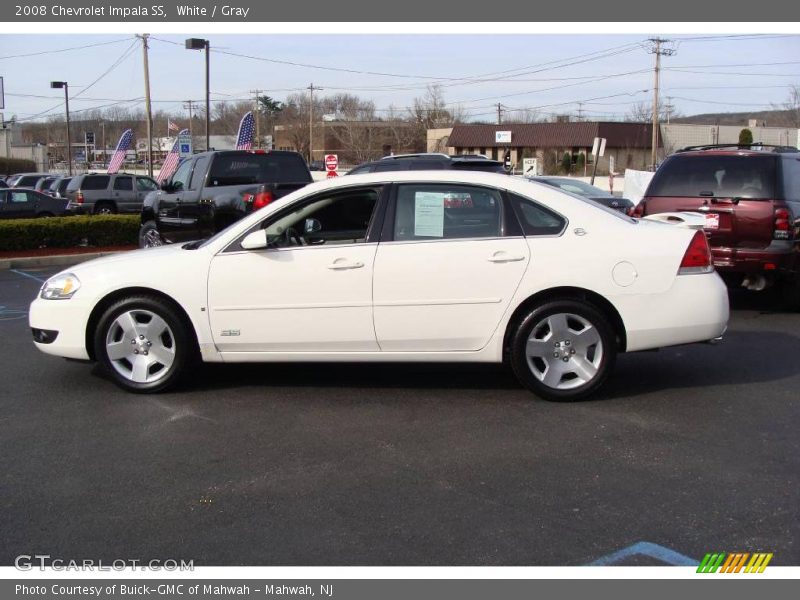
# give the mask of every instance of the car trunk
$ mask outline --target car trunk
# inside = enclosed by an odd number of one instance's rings
[[[776,188],[775,156],[731,155],[713,155],[703,156],[678,154],[665,162],[651,183],[645,195],[644,214],[679,211],[696,211],[706,215],[706,230],[712,248],[743,248],[764,249],[772,243],[774,224],[774,203]]]

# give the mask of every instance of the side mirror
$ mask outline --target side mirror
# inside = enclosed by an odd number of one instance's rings
[[[240,244],[243,249],[248,250],[252,250],[263,249],[267,247],[268,243],[266,230],[260,229],[247,235]]]
[[[160,188],[163,191],[168,193],[172,191],[172,187],[169,181],[165,181],[161,183]]]
[[[309,234],[318,232],[322,230],[322,225],[320,221],[313,218],[309,218],[304,221],[304,233]]]

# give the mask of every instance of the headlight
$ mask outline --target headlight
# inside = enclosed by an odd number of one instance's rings
[[[76,275],[69,273],[64,273],[47,280],[41,289],[40,296],[43,299],[70,299],[80,287],[80,282]]]

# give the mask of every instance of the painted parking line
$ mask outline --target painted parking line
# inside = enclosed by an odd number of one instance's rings
[[[697,567],[700,561],[692,558],[660,545],[651,542],[641,541],[622,549],[603,556],[590,563],[589,566],[607,566],[616,564],[628,558],[635,556],[646,556],[655,559],[668,565],[677,566],[688,566]]]
[[[34,280],[40,283],[44,283],[46,280],[26,272],[14,269],[10,269],[10,271],[21,276],[29,278]]]

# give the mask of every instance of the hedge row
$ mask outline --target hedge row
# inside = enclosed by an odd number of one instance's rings
[[[13,251],[43,248],[70,248],[82,245],[102,246],[132,245],[137,243],[140,221],[138,215],[98,215],[94,216],[73,216],[31,219],[0,220],[0,251]]]
[[[28,172],[36,172],[36,164],[34,161],[26,159],[19,159],[3,157],[0,157],[0,174],[10,174]]]

